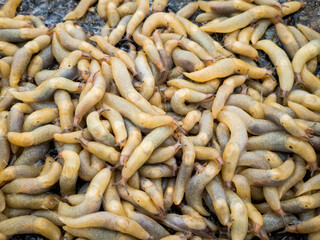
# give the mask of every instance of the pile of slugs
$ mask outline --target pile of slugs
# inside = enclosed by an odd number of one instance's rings
[[[0,240],[21,234],[37,234],[51,240],[88,239],[92,240],[121,239],[165,240],[252,239],[267,239],[276,231],[308,235],[309,240],[320,240],[320,175],[318,167],[320,148],[320,80],[316,75],[320,54],[320,34],[305,25],[287,26],[282,22],[285,17],[298,11],[302,6],[301,2],[292,1],[281,4],[276,0],[195,1],[186,5],[176,13],[164,12],[169,0],[154,0],[151,5],[148,0],[81,0],[76,8],[64,17],[64,21],[53,28],[47,28],[38,16],[16,15],[16,10],[22,0],[8,0],[0,11],[0,72],[1,76],[0,125]],[[95,9],[105,24],[99,35],[90,36],[75,21]],[[280,43],[262,38],[269,27],[273,27]],[[190,21],[191,16],[199,25]],[[268,63],[264,67],[261,59]]]

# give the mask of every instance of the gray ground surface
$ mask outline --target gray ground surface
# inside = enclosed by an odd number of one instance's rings
[[[61,22],[63,17],[76,6],[79,1],[73,0],[23,0],[21,5],[18,8],[18,13],[26,15],[27,14],[37,15],[44,21],[47,26],[54,27],[59,22]],[[286,21],[289,25],[293,25],[300,23],[307,25],[320,32],[320,0],[305,0],[303,9],[293,16],[287,17]],[[105,23],[97,14],[95,11],[89,11],[86,15],[76,22],[92,35],[99,34],[101,28]],[[279,233],[275,233],[269,239],[284,240],[298,240],[306,239],[306,236],[301,236]],[[168,6],[168,10],[174,12],[178,11],[181,7],[191,1],[189,0],[171,0]],[[14,239],[26,239],[30,240],[43,239],[34,235],[28,235],[11,238]],[[270,29],[268,34],[268,38],[274,36],[274,32]],[[7,0],[0,0],[0,7],[5,1]]]

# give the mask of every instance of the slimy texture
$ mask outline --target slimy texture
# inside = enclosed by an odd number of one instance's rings
[[[294,81],[294,77],[292,65],[286,53],[280,48],[271,41],[269,40],[261,40],[255,44],[256,48],[262,50],[267,53],[270,58],[272,62],[276,67],[279,78],[280,87],[284,94],[287,94],[291,89],[293,85]]]
[[[320,59],[320,33],[300,24],[289,26],[286,17],[302,8],[302,2],[269,0],[190,1],[179,9],[172,9],[174,3],[167,0],[81,0],[60,22],[47,27],[43,18],[18,12],[25,9],[25,3],[20,7],[21,0],[6,0],[0,11],[0,239],[9,239],[21,234],[36,234],[51,240],[71,239],[170,240],[232,239],[236,240],[273,238],[273,234],[285,231],[295,234],[307,234],[310,240],[319,239],[320,177],[318,170],[320,147],[320,81],[317,70]],[[96,16],[93,25],[77,20],[87,14]],[[276,44],[274,39],[279,39],[282,44]]]

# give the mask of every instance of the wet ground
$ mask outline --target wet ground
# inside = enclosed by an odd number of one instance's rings
[[[61,22],[63,17],[72,9],[76,6],[79,1],[73,0],[23,0],[21,4],[18,8],[18,12],[22,14],[31,14],[39,16],[48,26],[55,26],[56,23]],[[301,23],[309,26],[318,31],[320,31],[320,0],[305,0],[303,9],[299,11],[299,13],[295,14],[291,17],[287,17],[288,22],[290,25],[294,25],[297,23]],[[92,34],[99,33],[101,28],[105,22],[98,16],[93,7],[85,16],[78,21],[78,24],[82,26],[85,30],[91,32]],[[191,0],[170,0],[168,7],[168,11],[176,12]],[[0,4],[2,4],[7,0],[0,0]]]
[[[47,26],[54,27],[57,23],[62,22],[63,17],[77,5],[79,1],[73,0],[23,0],[21,4],[18,8],[18,13],[25,15],[30,14],[38,16],[44,21]],[[298,22],[313,28],[315,30],[320,32],[320,0],[305,0],[303,8],[297,13],[292,16],[287,17],[285,20],[288,25],[296,25]],[[76,22],[92,35],[100,33],[100,29],[104,26],[105,22],[100,18],[93,7],[84,17]],[[308,239],[304,236],[300,236],[281,233],[275,233],[269,238],[272,240],[299,240]],[[176,12],[191,0],[170,0],[168,7],[168,11]],[[23,236],[11,238],[14,239],[18,239],[39,240],[43,238],[32,235]],[[275,35],[271,28],[268,34],[270,36]],[[5,0],[0,0],[0,6],[7,1]],[[285,1],[280,0],[281,3]]]

